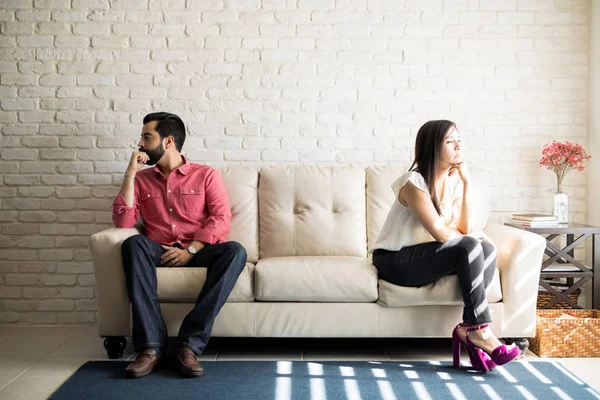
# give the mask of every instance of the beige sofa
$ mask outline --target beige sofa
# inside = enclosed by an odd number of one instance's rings
[[[462,304],[456,276],[449,276],[432,285],[419,288],[399,287],[378,279],[377,271],[367,256],[367,248],[374,243],[394,198],[390,185],[406,169],[391,167],[359,167],[275,166],[257,170],[241,167],[221,169],[221,175],[228,190],[233,216],[229,240],[239,241],[247,250],[248,262],[228,300],[214,323],[213,336],[266,337],[449,337],[454,326],[461,320]],[[488,292],[494,331],[499,337],[530,337],[534,335],[536,299],[541,262],[545,244],[541,236],[498,224],[486,224],[489,207],[488,181],[485,175],[474,171],[473,176],[478,190],[475,202],[479,210],[476,227],[484,230],[498,246],[498,271]],[[135,229],[114,228],[94,234],[90,241],[97,286],[99,336],[104,337],[109,357],[120,357],[125,337],[131,334],[130,309],[121,259],[120,245],[127,237],[140,233]],[[176,335],[184,316],[191,310],[205,279],[205,269],[183,268],[158,268],[158,291],[163,315],[170,335]]]

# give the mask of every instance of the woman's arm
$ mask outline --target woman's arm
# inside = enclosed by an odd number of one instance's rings
[[[470,203],[469,184],[463,184],[463,190],[462,197],[456,199],[454,203],[455,205],[454,209],[458,211],[458,215],[456,219],[456,226],[459,231],[463,234],[467,234],[472,232],[472,226],[471,222],[472,212],[472,207]]]
[[[456,199],[453,204],[453,207],[457,229],[463,234],[468,234],[472,232],[472,220],[474,212],[471,202],[470,187],[470,175],[464,162],[458,164],[451,169],[450,173],[458,173],[463,185],[462,196]]]
[[[401,204],[406,205],[410,208],[419,221],[437,242],[444,242],[455,237],[461,236],[461,232],[453,228],[446,226],[444,220],[437,212],[428,194],[416,187],[411,181],[407,181],[400,191],[398,197]]]

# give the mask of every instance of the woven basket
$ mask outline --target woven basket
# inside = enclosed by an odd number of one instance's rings
[[[564,311],[560,310],[537,310],[537,317],[536,334],[534,338],[530,340],[530,349],[540,357],[600,357],[600,310],[574,310],[568,310],[569,313],[582,318],[572,319],[562,319],[557,317],[562,315]]]
[[[539,291],[537,298],[537,307],[535,308],[541,309],[556,297],[553,294],[546,291]],[[571,309],[572,307],[564,301],[560,301],[547,309]],[[581,294],[581,289],[577,289],[572,293],[566,296],[573,302],[577,305],[579,295]]]

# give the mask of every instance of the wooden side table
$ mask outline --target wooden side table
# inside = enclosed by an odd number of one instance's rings
[[[562,301],[574,308],[582,308],[569,299],[568,295],[574,292],[588,281],[592,280],[592,308],[600,307],[600,227],[575,223],[562,224],[551,227],[540,227],[532,228],[508,222],[505,225],[529,231],[536,234],[545,235],[546,243],[545,253],[549,258],[541,264],[540,285],[556,297],[542,308],[549,308]],[[592,266],[586,266],[581,261],[574,258],[574,249],[590,238],[592,239]],[[566,290],[560,291],[555,288],[545,279],[549,278],[566,278]],[[567,245],[561,249],[550,241],[562,234],[566,235]],[[570,268],[563,268],[554,269],[549,267],[555,263],[568,264]]]

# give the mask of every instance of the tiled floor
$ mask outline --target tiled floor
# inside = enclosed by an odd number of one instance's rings
[[[39,327],[0,325],[0,399],[45,399],[51,394],[76,370],[87,361],[96,359],[107,360],[101,339],[96,335],[96,326]],[[417,360],[450,360],[450,340],[366,339],[330,339],[308,340],[278,339],[225,339],[215,338],[200,358],[205,361],[226,360],[372,360],[376,361]],[[596,390],[600,392],[600,358],[572,358],[557,360]],[[124,354],[124,359],[134,357],[130,342]],[[529,352],[524,359],[537,359],[535,355]]]

